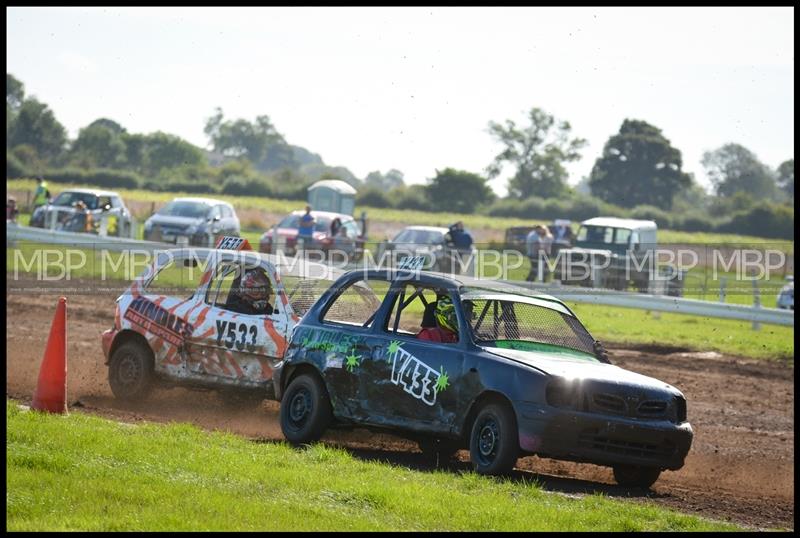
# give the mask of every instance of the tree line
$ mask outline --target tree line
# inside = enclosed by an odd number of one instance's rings
[[[343,179],[358,189],[358,203],[366,206],[511,216],[536,219],[560,217],[578,219],[599,214],[653,218],[662,226],[693,231],[731,231],[769,237],[792,237],[793,221],[794,178],[792,157],[773,170],[742,145],[733,143],[705,152],[701,162],[713,186],[713,193],[707,195],[692,175],[683,171],[682,154],[658,128],[643,120],[627,119],[606,142],[591,171],[575,188],[569,186],[566,164],[580,160],[587,141],[573,134],[571,125],[539,108],[531,108],[523,125],[511,120],[488,123],[487,132],[501,149],[482,174],[445,167],[421,184],[407,185],[401,170],[372,171],[361,180],[345,167],[326,165],[320,156],[300,146],[289,144],[266,114],[251,120],[226,118],[220,107],[204,123],[209,150],[200,148],[176,136],[161,132],[145,134],[131,133],[114,120],[99,118],[80,130],[75,140],[68,140],[67,133],[47,105],[25,94],[24,84],[7,73],[7,178],[46,174],[53,181],[87,183],[108,187],[245,195],[305,199],[307,185],[319,179]],[[498,200],[488,183],[509,168],[508,196]]]

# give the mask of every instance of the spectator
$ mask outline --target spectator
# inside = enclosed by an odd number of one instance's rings
[[[305,214],[300,217],[298,232],[298,248],[305,250],[311,243],[315,222],[314,216],[311,214],[312,208],[310,205],[306,205],[305,210]]]
[[[569,248],[572,246],[573,234],[570,221],[563,219],[556,219],[553,224],[552,229],[553,238],[552,255],[556,256],[559,250],[563,248]]]
[[[342,224],[340,218],[336,217],[332,220],[330,227],[330,235],[331,237],[335,237],[339,232],[342,227]]]
[[[7,200],[7,222],[15,222],[19,212],[17,206],[16,200],[13,196],[9,196]]]
[[[549,255],[553,241],[553,236],[545,226],[541,225],[537,225],[528,235],[526,239],[527,253],[531,263],[531,268],[526,280],[531,281],[538,280],[541,274],[542,281],[546,280],[548,269],[545,259]]]
[[[44,205],[48,203],[51,195],[48,189],[47,183],[42,176],[36,178],[37,186],[34,193],[33,200],[33,205],[32,212],[38,207]]]

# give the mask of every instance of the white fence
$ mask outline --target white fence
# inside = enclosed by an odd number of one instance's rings
[[[739,320],[752,322],[755,329],[759,323],[789,326],[794,326],[794,311],[785,310],[663,296],[564,286],[551,284],[517,281],[504,281],[505,283],[546,293],[566,301],[621,307],[708,317]],[[114,237],[98,237],[97,235],[39,229],[7,222],[7,245],[13,247],[15,242],[20,241],[99,248],[111,251],[122,251],[131,249],[150,250],[176,248],[174,244],[161,243]]]

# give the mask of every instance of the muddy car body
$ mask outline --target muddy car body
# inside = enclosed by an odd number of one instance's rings
[[[225,249],[183,248],[160,252],[154,261],[117,300],[114,325],[102,334],[102,347],[109,370],[109,383],[117,398],[132,400],[143,398],[155,384],[220,389],[224,394],[248,396],[256,402],[268,397],[272,388],[271,378],[274,365],[284,354],[290,332],[314,297],[290,301],[274,260],[254,252]],[[245,314],[228,308],[233,291],[237,288],[242,268],[258,268],[268,276],[271,286],[271,313],[257,315]],[[223,238],[233,245],[247,243],[242,238]]]
[[[611,365],[602,349],[566,305],[553,297],[524,295],[521,289],[498,284],[488,291],[483,282],[468,278],[452,278],[425,272],[410,273],[374,270],[349,272],[324,293],[296,328],[284,360],[277,364],[273,379],[276,397],[281,400],[281,426],[287,439],[297,444],[317,440],[329,426],[358,426],[389,430],[419,442],[423,452],[443,458],[465,447],[478,473],[501,474],[512,469],[518,456],[534,454],[550,458],[612,466],[621,485],[650,486],[664,469],[680,469],[694,436],[686,417],[686,402],[680,391],[660,381]],[[415,330],[430,324],[431,305],[447,294],[457,307],[458,343],[433,342],[417,338]],[[417,316],[403,316],[418,300]]]

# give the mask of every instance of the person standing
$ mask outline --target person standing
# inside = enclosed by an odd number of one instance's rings
[[[15,222],[19,212],[17,205],[16,200],[12,195],[7,198],[7,222]]]
[[[306,205],[305,210],[305,214],[300,217],[298,232],[298,247],[303,250],[306,250],[311,243],[315,222],[314,216],[311,214],[312,208],[310,205]]]
[[[542,267],[541,273],[543,282],[547,280],[550,273],[549,270],[548,259],[550,256],[554,238],[547,226],[540,225],[538,231],[541,243],[539,254],[539,263]]]
[[[530,263],[530,271],[526,278],[526,281],[536,281],[538,274],[539,252],[541,248],[542,241],[539,235],[539,226],[537,225],[530,231],[526,237],[526,248]]]
[[[38,206],[42,206],[48,203],[50,198],[50,193],[48,189],[47,183],[42,176],[38,176],[36,180],[37,182],[37,186],[34,193],[33,199],[33,203],[32,214]]]

